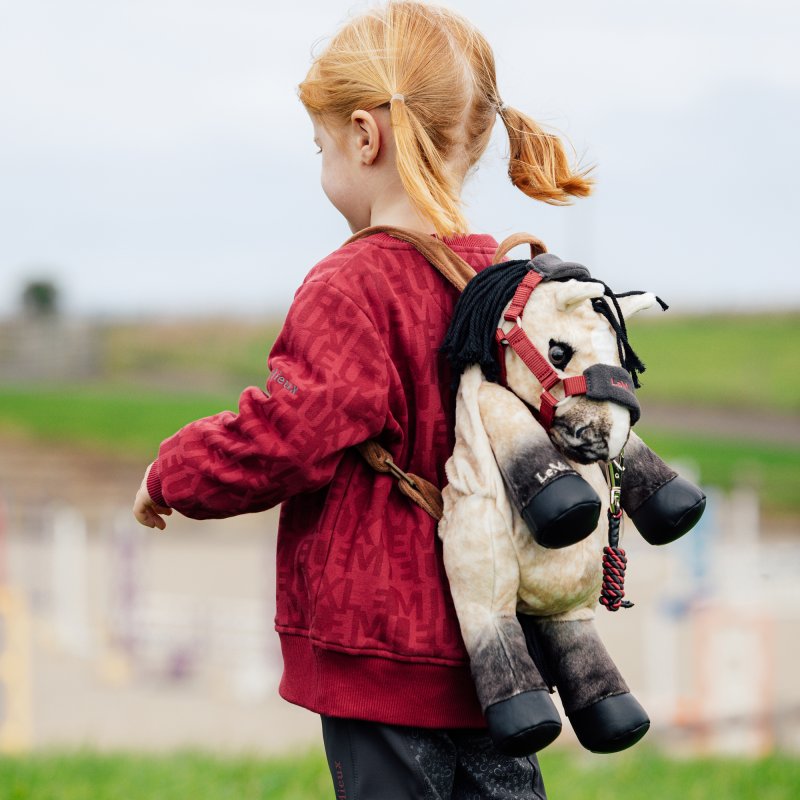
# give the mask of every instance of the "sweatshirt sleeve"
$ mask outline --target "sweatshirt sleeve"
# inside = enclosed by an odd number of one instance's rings
[[[270,372],[265,389],[250,387],[241,394],[238,414],[228,411],[190,423],[162,443],[148,482],[151,498],[195,519],[218,518],[267,509],[294,495],[315,490],[330,482],[346,448],[378,435],[383,430],[388,414],[388,356],[378,333],[368,316],[344,293],[322,280],[307,281],[298,291],[268,361]]]

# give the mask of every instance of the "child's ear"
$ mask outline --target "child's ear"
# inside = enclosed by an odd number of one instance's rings
[[[369,111],[357,110],[351,114],[351,123],[355,144],[361,163],[368,166],[374,162],[380,152],[381,142],[381,135],[379,127],[374,117]]]

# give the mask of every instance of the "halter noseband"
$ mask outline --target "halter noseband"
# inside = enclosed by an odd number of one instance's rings
[[[633,425],[640,417],[640,407],[633,391],[633,382],[628,371],[621,367],[598,363],[587,368],[581,375],[561,378],[523,330],[521,323],[523,310],[535,288],[542,282],[559,277],[578,277],[571,275],[564,275],[565,271],[557,268],[568,266],[562,262],[552,271],[546,268],[551,264],[543,264],[544,269],[540,272],[536,266],[527,273],[517,288],[508,309],[504,314],[504,320],[514,323],[508,334],[498,327],[495,334],[500,368],[501,384],[508,388],[505,364],[505,345],[510,346],[539,381],[543,388],[538,416],[539,421],[547,431],[551,428],[559,400],[549,391],[558,384],[562,384],[565,397],[586,394],[588,398],[598,400],[610,400],[628,408]],[[587,269],[581,268],[585,276],[584,281],[589,279]],[[538,256],[537,259],[545,260],[547,256]]]

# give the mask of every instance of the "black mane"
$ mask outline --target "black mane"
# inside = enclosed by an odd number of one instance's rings
[[[457,388],[462,373],[470,364],[478,363],[487,379],[497,383],[501,377],[496,355],[495,335],[503,309],[510,302],[516,289],[532,266],[531,260],[518,260],[499,263],[485,268],[470,280],[458,299],[450,325],[440,350],[447,357],[453,368],[454,374],[453,389]]]

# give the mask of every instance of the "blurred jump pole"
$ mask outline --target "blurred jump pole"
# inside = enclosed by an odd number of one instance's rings
[[[7,522],[8,518],[5,497],[0,490],[0,586],[5,585],[8,579],[7,552]]]
[[[16,593],[8,583],[7,540],[7,511],[4,497],[0,493],[0,753],[18,753],[30,750],[33,726],[30,651],[30,622],[26,603],[22,593]]]
[[[88,656],[90,643],[88,617],[87,533],[85,519],[76,509],[65,506],[55,506],[51,519],[53,543],[52,556],[52,590],[55,631],[60,644],[75,655]]]
[[[129,512],[120,510],[115,514],[113,523],[112,558],[113,567],[111,571],[112,581],[111,593],[112,599],[111,603],[115,642],[130,660],[135,657],[138,643],[137,612],[141,593],[140,589],[141,579],[141,552],[142,538],[132,520]]]

